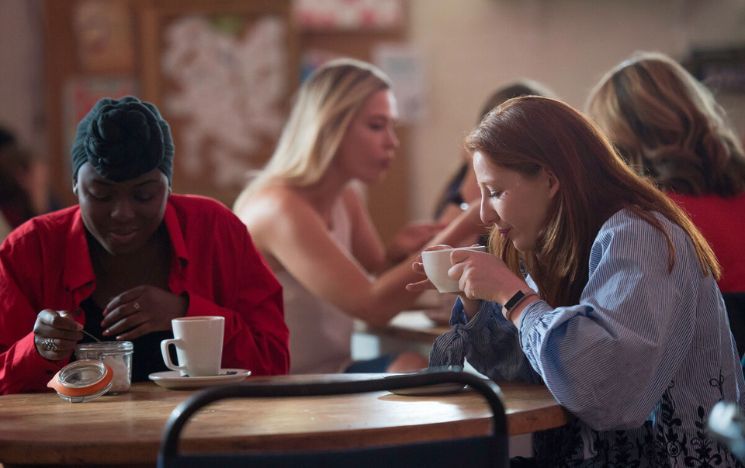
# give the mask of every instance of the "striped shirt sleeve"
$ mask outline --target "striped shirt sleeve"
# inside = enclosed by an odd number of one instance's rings
[[[668,250],[664,235],[648,223],[623,210],[607,220],[591,248],[589,278],[578,305],[553,309],[541,300],[526,307],[519,324],[519,332],[522,349],[535,370],[540,374],[559,403],[596,430],[638,427],[647,419],[688,353],[696,323],[697,293],[703,277],[690,239],[682,230],[662,217],[658,217],[673,241],[676,250],[674,270],[668,272]]]

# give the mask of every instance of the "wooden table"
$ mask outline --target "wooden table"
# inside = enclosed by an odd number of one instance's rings
[[[486,433],[489,429],[489,410],[477,393],[468,391],[455,394],[423,397],[401,396],[383,392],[344,396],[232,400],[216,404],[197,414],[194,424],[186,427],[184,450],[295,449],[323,447],[336,448],[471,436]],[[134,384],[129,393],[103,397],[88,403],[70,404],[49,393],[0,396],[0,462],[7,467],[12,464],[32,464],[79,465],[102,464],[115,465],[154,464],[164,424],[174,407],[193,392],[167,390],[150,383]],[[566,413],[554,400],[544,386],[505,383],[501,385],[506,406],[510,436],[558,427],[566,423]],[[366,378],[371,375],[336,375],[314,376],[324,379]],[[279,379],[306,379],[310,376],[286,376]]]

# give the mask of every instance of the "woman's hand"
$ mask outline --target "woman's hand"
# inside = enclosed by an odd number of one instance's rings
[[[171,319],[185,316],[188,304],[186,297],[174,294],[154,286],[145,285],[136,287],[122,293],[111,300],[103,312],[104,317],[101,326],[104,330],[103,335],[108,336],[115,335],[117,340],[129,340],[134,339],[154,331],[171,330]]]
[[[36,321],[33,328],[34,335],[34,342],[38,353],[46,359],[54,361],[61,360],[69,358],[72,354],[78,341],[82,339],[82,325],[75,321],[70,314],[64,311],[57,311],[49,309],[45,309],[38,313]]]
[[[398,231],[390,243],[387,250],[386,257],[389,263],[394,264],[402,261],[414,253],[422,249],[424,245],[434,237],[438,233],[448,225],[444,223],[413,223],[404,227]]]
[[[451,255],[451,262],[453,266],[449,269],[448,274],[450,278],[458,280],[461,291],[460,296],[467,314],[470,318],[479,309],[479,301],[484,300],[504,304],[516,291],[529,289],[526,283],[516,275],[497,257],[488,253],[465,250],[454,250]]]

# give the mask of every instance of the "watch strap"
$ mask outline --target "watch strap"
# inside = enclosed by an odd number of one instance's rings
[[[511,298],[507,300],[503,307],[503,312],[504,316],[508,321],[512,321],[512,313],[517,306],[521,303],[527,298],[533,296],[537,296],[537,293],[531,290],[527,292],[521,291],[523,290],[518,290]]]
[[[510,311],[522,301],[526,296],[526,295],[522,290],[518,290],[503,306],[507,311]]]

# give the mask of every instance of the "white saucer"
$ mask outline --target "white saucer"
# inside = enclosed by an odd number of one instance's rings
[[[181,376],[180,371],[169,371],[157,372],[149,374],[149,379],[163,387],[173,389],[180,389],[197,388],[239,382],[251,375],[251,371],[243,369],[221,369],[219,375],[213,376],[203,376],[197,377]]]

